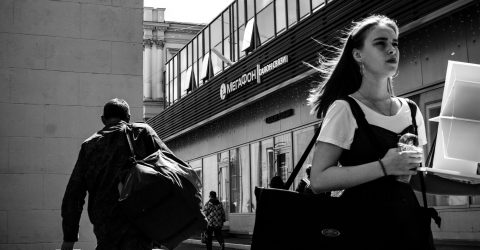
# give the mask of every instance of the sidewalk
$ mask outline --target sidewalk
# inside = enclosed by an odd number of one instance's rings
[[[245,235],[234,235],[224,234],[225,242],[225,246],[226,250],[240,249],[249,250],[251,243],[251,236]],[[200,236],[195,236],[185,241],[179,246],[174,250],[187,250],[206,249],[205,244],[201,242]],[[213,249],[220,249],[220,247],[214,236],[213,245]]]

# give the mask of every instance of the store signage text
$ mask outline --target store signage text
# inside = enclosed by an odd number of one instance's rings
[[[261,83],[261,76],[271,71],[288,62],[288,55],[285,55],[261,67],[258,63],[255,69],[246,73],[242,74],[242,76],[229,83],[223,83],[220,87],[220,98],[223,100],[230,94],[236,91],[250,83],[254,81],[258,84]]]
[[[272,116],[266,118],[265,121],[268,124],[281,120],[294,115],[294,109],[288,109]]]

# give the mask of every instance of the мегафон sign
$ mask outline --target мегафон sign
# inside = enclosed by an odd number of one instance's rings
[[[255,80],[256,80],[256,83],[261,83],[261,76],[271,71],[288,62],[288,55],[285,55],[261,67],[260,64],[257,64],[256,68],[249,72],[242,74],[242,76],[231,82],[227,84],[223,83],[220,87],[220,99],[225,100],[227,96],[240,89]]]

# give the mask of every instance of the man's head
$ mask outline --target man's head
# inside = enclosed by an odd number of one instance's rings
[[[107,102],[104,106],[103,114],[102,117],[102,121],[106,126],[110,121],[115,121],[122,120],[126,122],[129,122],[130,118],[130,112],[128,103],[125,100],[117,98],[114,98]]]
[[[215,191],[210,191],[209,195],[211,199],[212,197],[213,199],[216,198],[217,195]]]

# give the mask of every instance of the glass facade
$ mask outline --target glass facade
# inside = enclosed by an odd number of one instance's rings
[[[254,192],[255,187],[269,187],[270,181],[274,176],[279,175],[286,182],[293,169],[294,165],[298,161],[314,133],[314,126],[308,127],[264,139],[260,141],[256,141],[197,159],[190,162],[191,166],[202,176],[203,186],[203,203],[207,202],[210,190],[217,192],[219,199],[228,213],[254,213],[256,206],[256,200]],[[302,171],[291,187],[293,191],[303,176]],[[311,152],[304,165],[311,163],[312,155]]]
[[[255,18],[260,42],[260,46],[270,41],[275,37],[292,27],[311,13],[321,8],[326,5],[326,1],[320,0],[236,0],[231,4],[200,32],[171,59],[167,63],[165,89],[166,106],[170,106],[181,98],[205,84],[209,79],[201,80],[200,73],[204,67],[203,56],[208,53],[212,56],[210,59],[212,63],[214,76],[219,74],[229,66],[221,57],[222,56],[234,63],[244,58],[247,55],[241,49],[246,24],[250,19]],[[191,66],[195,79],[196,85],[189,89],[189,83],[190,77],[186,73]]]

